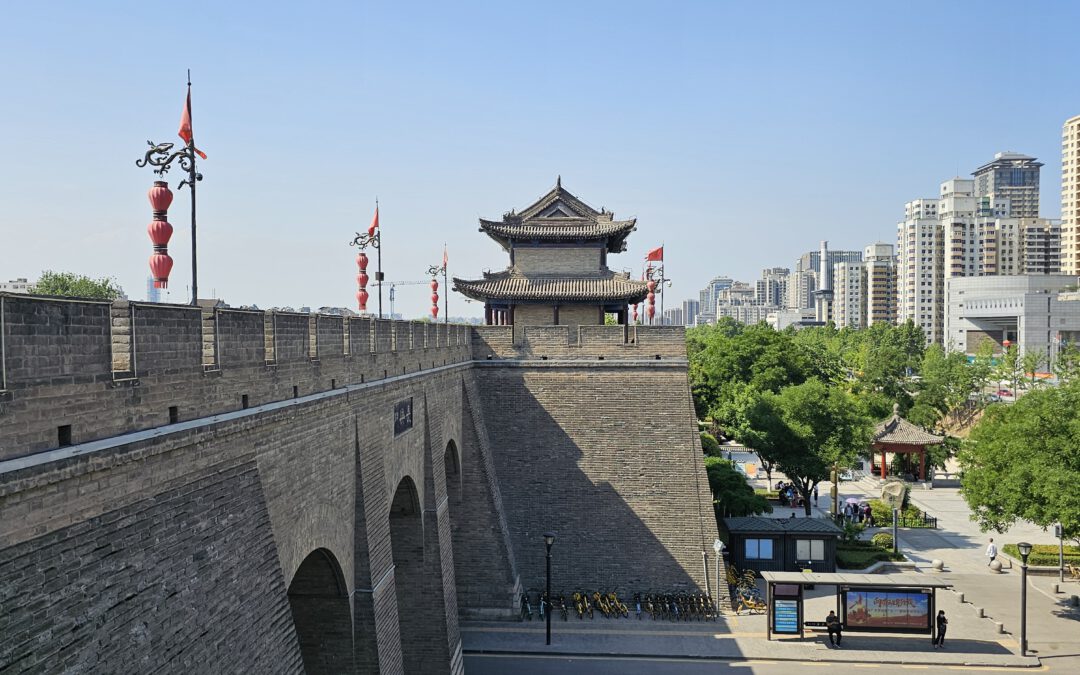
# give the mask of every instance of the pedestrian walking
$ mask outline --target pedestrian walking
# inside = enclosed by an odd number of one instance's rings
[[[875,527],[873,514],[872,510],[868,506],[867,510],[867,514],[866,518],[867,522],[867,528],[871,528]]]
[[[937,633],[934,642],[935,648],[944,648],[944,643],[948,622],[944,610],[939,610],[936,620]]]
[[[835,613],[835,611],[830,611],[825,621],[830,642],[830,645],[841,646],[842,634],[842,628],[839,619]]]
[[[988,546],[985,553],[988,559],[987,567],[993,563],[997,556],[998,552],[997,546],[994,543],[993,538],[990,538]]]
[[[818,499],[819,495],[817,486],[815,486],[814,489],[813,496],[815,508],[818,504]]]

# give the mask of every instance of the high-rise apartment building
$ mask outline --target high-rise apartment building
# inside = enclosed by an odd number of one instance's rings
[[[847,326],[861,328],[880,322],[896,323],[896,266],[892,245],[879,242],[865,247],[862,262],[835,263],[833,276],[834,282],[832,308],[832,319],[837,327]]]
[[[937,199],[917,199],[905,204],[905,219],[897,225],[897,322],[902,323],[910,320],[922,328],[929,343],[940,343],[943,329],[944,312],[943,307],[944,277],[944,241],[942,224],[938,217],[939,204]]]
[[[1039,193],[1040,167],[1044,166],[1036,158],[1013,152],[1000,152],[995,154],[994,159],[974,171],[974,195],[979,205],[980,215],[995,217],[1039,218]]]
[[[938,213],[938,217],[944,229],[945,250],[944,255],[945,264],[944,275],[946,279],[955,276],[974,276],[978,273],[977,257],[975,253],[977,242],[975,222],[976,212],[976,199],[974,195],[974,180],[955,178],[941,183]]]
[[[683,322],[687,325],[695,325],[700,309],[700,304],[698,300],[693,300],[689,299],[683,301],[681,306],[683,314]]]
[[[790,268],[775,267],[762,270],[762,278],[755,282],[755,298],[757,303],[763,305],[786,306],[788,301],[788,289],[790,277]]]
[[[825,271],[823,276],[821,261],[821,249],[804,253],[796,262],[790,274],[788,284],[788,298],[787,307],[793,309],[803,309],[814,308],[816,304],[815,295],[824,290],[830,290],[833,284],[832,271],[834,264],[844,262],[857,262],[861,260],[862,251],[827,250],[827,242],[825,242],[826,260]]]
[[[864,251],[864,259],[862,271],[863,301],[862,312],[862,326],[867,327],[880,322],[894,324],[897,318],[897,279],[896,260],[893,246],[882,242],[877,242],[866,247]]]
[[[718,276],[712,279],[699,293],[699,314],[700,320],[695,323],[711,323],[716,318],[714,313],[720,292],[731,287],[734,282],[730,277]]]
[[[1062,251],[1061,268],[1062,273],[1080,276],[1080,114],[1067,120],[1063,125],[1062,138],[1061,233],[1061,247]]]
[[[861,309],[864,293],[862,269],[864,264],[860,262],[843,262],[833,265],[832,311],[832,320],[837,328],[848,327],[861,328],[863,324]]]

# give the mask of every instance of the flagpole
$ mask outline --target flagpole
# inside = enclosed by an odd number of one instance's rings
[[[444,242],[444,255],[443,272],[444,280],[443,284],[444,292],[444,321],[447,325],[449,324],[448,303],[449,292],[450,290],[448,284],[448,261],[446,251],[446,245]]]
[[[378,293],[378,298],[379,318],[383,319],[383,283],[384,277],[381,266],[381,234],[382,230],[380,225],[376,234],[377,267]],[[378,199],[376,199],[376,213],[378,213],[379,206]]]
[[[191,137],[187,145],[191,162],[188,172],[189,176],[188,183],[191,195],[191,229],[192,251],[191,255],[192,261],[192,292],[191,305],[198,305],[197,266],[197,244],[196,221],[196,184],[197,178],[195,148],[192,123]],[[186,103],[189,121],[191,117],[190,95],[191,91],[190,68],[187,72],[188,77],[187,85],[188,89]]]

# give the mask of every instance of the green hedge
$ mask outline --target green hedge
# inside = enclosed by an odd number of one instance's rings
[[[1028,564],[1036,566],[1048,566],[1057,567],[1059,564],[1058,545],[1034,545],[1028,559]],[[1069,564],[1080,565],[1080,547],[1067,544],[1064,548],[1064,563]],[[1002,551],[1019,561],[1021,557],[1016,544],[1010,544],[1003,545]]]
[[[878,561],[903,560],[903,556],[876,548],[838,548],[836,556],[837,566],[844,569],[863,569]]]
[[[892,519],[892,509],[886,504],[880,500],[870,500],[869,502],[875,523],[876,527],[891,527]],[[922,511],[916,507],[910,505],[900,513],[901,518],[905,518],[909,521],[908,526],[912,526],[911,523],[920,522],[924,515]]]

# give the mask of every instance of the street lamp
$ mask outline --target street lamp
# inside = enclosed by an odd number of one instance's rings
[[[546,547],[546,597],[547,607],[545,608],[546,618],[546,645],[551,645],[551,606],[550,602],[551,592],[551,549],[555,539],[555,534],[552,532],[546,532],[543,536]]]
[[[1026,584],[1028,565],[1028,557],[1033,549],[1032,544],[1025,542],[1018,542],[1017,547],[1022,558],[1021,573],[1021,603],[1020,626],[1020,646],[1021,656],[1026,656],[1027,649],[1026,628]]]

